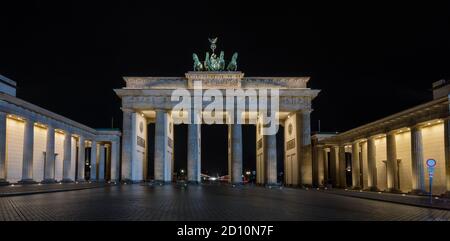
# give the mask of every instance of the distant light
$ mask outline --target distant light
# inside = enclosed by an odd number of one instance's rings
[[[38,182],[38,186],[41,186],[43,184],[39,183]]]
[[[320,190],[320,188],[315,189],[318,190]]]
[[[347,187],[346,189],[343,190],[348,191]]]
[[[431,125],[430,121],[429,123],[428,121],[427,125]]]
[[[215,177],[210,177],[210,180],[214,181],[218,179]]]
[[[11,183],[11,187],[14,187],[16,185],[12,184]]]
[[[327,187],[325,187],[324,190],[327,190]]]
[[[435,197],[436,200],[440,199],[438,198],[440,197]]]
[[[406,196],[406,194],[402,194],[402,196]]]
[[[378,192],[378,194],[381,194],[383,192]]]
[[[364,192],[361,190],[359,190],[359,192]]]
[[[247,170],[246,175],[250,175],[251,173],[252,172],[248,171]]]
[[[62,182],[59,182],[59,184],[62,184]]]

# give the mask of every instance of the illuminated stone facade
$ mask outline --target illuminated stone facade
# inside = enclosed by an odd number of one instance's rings
[[[285,139],[285,147],[290,143],[294,143],[292,147],[286,152],[292,165],[286,165],[285,173],[291,173],[289,179],[280,181],[286,184],[295,186],[302,185],[312,185],[312,173],[310,123],[311,102],[317,95],[319,91],[307,88],[308,77],[244,77],[244,73],[229,71],[209,72],[187,72],[184,77],[125,77],[126,87],[114,90],[122,100],[122,108],[124,115],[122,154],[122,173],[122,179],[137,182],[145,180],[149,177],[143,168],[146,163],[142,158],[147,155],[147,136],[145,132],[141,132],[141,125],[145,126],[150,123],[155,123],[155,172],[154,177],[156,181],[169,182],[173,180],[173,146],[176,140],[173,139],[173,114],[172,110],[179,102],[170,100],[172,92],[179,88],[185,89],[189,92],[194,92],[193,86],[195,81],[200,82],[205,90],[214,89],[225,95],[226,91],[231,89],[244,91],[252,89],[260,90],[265,89],[279,91],[279,110],[276,114],[280,125],[289,125],[289,133]],[[254,123],[242,123],[256,125],[257,133],[256,148],[257,184],[279,185],[277,170],[276,139],[274,135],[263,135],[260,131],[262,124],[262,117],[258,117],[258,121]],[[188,125],[187,181],[196,183],[200,182],[201,172],[201,125],[192,123]],[[242,124],[228,124],[229,134],[229,181],[233,183],[242,183]],[[227,118],[236,116],[237,112],[225,112]],[[244,110],[242,113],[248,121],[248,116],[255,114]],[[203,108],[208,106],[209,102],[203,99],[200,104]],[[139,147],[136,143],[136,139],[142,139],[145,144]],[[141,120],[136,123],[135,119]]]
[[[434,174],[432,189],[433,194],[441,194],[450,192],[450,151],[449,100],[448,85],[442,84],[447,82],[440,81],[434,84],[434,95],[435,99],[429,102],[345,132],[338,134],[317,134],[313,136],[314,152],[314,182],[319,186],[330,185],[335,187],[386,191],[424,194],[429,192],[429,177],[426,164],[426,159],[435,159],[437,163]]]
[[[16,97],[15,93],[16,83],[0,75],[0,183],[5,184],[11,183],[64,182],[92,180],[90,181],[119,180],[119,174],[120,132],[113,130],[96,130],[39,107]],[[91,171],[89,177],[85,176],[85,169],[88,163]]]

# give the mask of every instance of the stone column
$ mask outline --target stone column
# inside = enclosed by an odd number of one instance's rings
[[[241,124],[229,124],[228,127],[228,170],[229,170],[228,174],[230,177],[230,183],[235,184],[242,184],[242,170],[243,166],[242,153],[242,128]]]
[[[446,119],[444,122],[444,138],[445,158],[445,165],[446,183],[446,196],[450,197],[450,119]]]
[[[6,135],[6,126],[7,114],[3,112],[0,112],[0,185],[5,185],[9,183],[6,180],[6,144],[7,140]]]
[[[79,147],[78,152],[78,171],[77,178],[76,178],[78,182],[82,182],[85,181],[85,140],[84,136],[80,135],[79,137],[78,144]]]
[[[64,151],[63,170],[63,182],[70,182],[74,181],[70,178],[70,172],[73,171],[74,173],[74,170],[71,170],[72,156],[72,136],[70,132],[69,131],[65,131],[64,147]]]
[[[322,151],[323,159],[323,177],[324,181],[323,182],[325,187],[328,183],[329,177],[328,169],[329,170],[328,156],[328,152],[326,148],[325,147]]]
[[[315,148],[315,152],[313,166],[313,185],[316,187],[322,186],[325,184],[324,179],[324,162],[325,164],[324,157],[324,153],[323,146],[316,146]]]
[[[23,141],[23,160],[22,175],[22,179],[19,183],[36,183],[33,179],[33,161],[34,139],[34,122],[30,120],[25,120],[24,138]]]
[[[171,182],[172,178],[171,167],[172,158],[172,154],[169,150],[168,143],[168,122],[169,114],[164,110],[156,110],[155,133],[155,148],[154,171],[155,181],[162,182],[162,183]]]
[[[264,138],[265,149],[266,163],[266,179],[265,183],[270,186],[271,185],[278,185],[277,178],[277,160],[276,139],[276,135],[265,135]]]
[[[360,150],[360,144],[359,142],[356,142],[352,143],[352,188],[355,189],[359,189],[361,188],[360,177],[360,158],[359,154]]]
[[[48,124],[47,131],[47,136],[46,153],[45,157],[44,174],[44,181],[45,183],[49,183],[56,182],[55,179],[55,130],[53,126],[49,125]]]
[[[424,169],[423,152],[422,134],[420,126],[416,126],[411,129],[411,158],[412,164],[411,162],[412,172],[412,192],[418,194],[425,193]]]
[[[299,166],[300,171],[299,176],[300,179],[299,182],[300,185],[312,185],[312,154],[311,137],[310,116],[311,110],[304,110],[297,114],[297,124],[298,138],[300,154],[299,158],[298,158],[301,162]]]
[[[187,169],[188,181],[191,183],[201,183],[201,124],[188,124],[188,139],[187,162],[188,166]]]
[[[94,140],[92,140],[91,145],[91,149],[90,162],[91,166],[90,171],[90,180],[92,181],[96,181],[97,179],[97,142]]]
[[[122,145],[122,168],[121,177],[122,181],[128,181],[132,180],[132,156],[133,130],[134,126],[132,120],[133,111],[125,109],[123,109],[123,131],[122,136],[123,134]]]
[[[331,183],[333,187],[336,187],[340,185],[339,180],[339,167],[337,157],[337,149],[339,149],[335,146],[331,146],[330,149],[330,175]]]
[[[398,169],[397,162],[396,148],[396,144],[395,133],[393,132],[389,132],[386,137],[387,159],[387,187],[389,191],[394,192],[398,192],[399,190],[398,177],[397,173]]]
[[[119,159],[119,141],[112,141],[111,144],[111,182],[114,182],[119,181],[120,166]]]
[[[98,181],[100,182],[104,182],[105,180],[105,168],[106,164],[105,157],[105,146],[102,144],[100,144],[99,147],[99,160],[98,165],[99,163],[98,170]]]
[[[347,171],[345,155],[345,145],[341,145],[340,147],[339,145],[339,180],[340,186],[341,188],[345,188],[347,187],[346,178],[346,171]]]
[[[369,137],[367,143],[368,166],[368,184],[369,190],[376,191],[378,191],[377,184],[377,176],[376,157],[376,153],[375,138],[373,137]]]

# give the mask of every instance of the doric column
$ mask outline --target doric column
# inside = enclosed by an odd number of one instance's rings
[[[84,136],[80,135],[78,141],[78,145],[79,149],[78,150],[78,166],[77,181],[85,181],[85,140]]]
[[[92,140],[91,143],[90,164],[91,165],[90,172],[90,180],[93,181],[97,180],[97,142],[94,140]]]
[[[324,179],[324,167],[325,161],[323,146],[319,145],[320,146],[315,146],[314,150],[315,150],[314,154],[313,169],[313,186],[317,186],[315,187],[321,186],[325,184]]]
[[[276,139],[276,135],[265,135],[264,138],[264,142],[265,146],[264,147],[265,151],[264,155],[266,156],[266,179],[265,183],[268,185],[276,185],[278,184],[277,179],[277,160]]]
[[[168,122],[169,114],[164,110],[156,110],[155,135],[155,151],[154,168],[154,172],[155,180],[161,182],[170,182],[172,179],[171,167],[172,159],[172,152],[169,151],[169,142],[168,138],[169,126],[169,120]]]
[[[298,160],[301,161],[299,167],[300,170],[299,177],[300,178],[299,183],[301,185],[312,185],[312,156],[311,137],[310,116],[311,110],[304,110],[297,114],[297,124],[299,152],[300,156],[299,156]]]
[[[125,109],[123,109],[123,131],[122,136],[123,134],[122,145],[122,168],[121,177],[122,181],[130,181],[132,178],[132,152],[133,134],[132,134],[134,126],[132,122],[132,119],[133,111]]]
[[[64,151],[63,170],[63,182],[70,182],[74,181],[70,178],[70,174],[71,172],[75,172],[75,170],[71,170],[72,168],[72,136],[70,132],[66,130],[64,133],[65,137],[64,142]]]
[[[104,144],[100,144],[99,146],[99,150],[98,173],[98,181],[101,182],[105,181],[105,168],[106,164],[105,157],[105,148]]]
[[[360,177],[360,158],[359,154],[360,150],[360,143],[358,142],[353,142],[352,145],[352,188],[355,189],[359,189],[361,188]]]
[[[394,192],[398,192],[399,190],[399,182],[397,172],[398,172],[398,168],[396,150],[396,145],[395,132],[389,132],[386,136],[387,161],[387,186],[389,191]]]
[[[6,180],[6,140],[7,142],[6,133],[6,124],[7,114],[3,112],[0,112],[0,185],[9,184]]]
[[[192,183],[200,183],[201,179],[201,124],[188,124],[188,139],[187,162],[188,165],[187,170],[188,181]],[[194,116],[194,114],[191,115]]]
[[[114,181],[119,181],[120,164],[119,161],[119,141],[112,141],[111,146],[111,181],[116,182]]]
[[[230,177],[230,183],[235,184],[242,184],[242,170],[243,166],[242,153],[242,128],[241,124],[229,124],[228,127],[228,174]]]
[[[341,145],[340,147],[339,145],[339,184],[341,188],[343,188],[347,187],[346,176],[346,168],[345,149],[345,145]]]
[[[25,120],[24,136],[23,143],[23,158],[22,175],[22,179],[19,183],[36,183],[33,179],[33,161],[34,139],[34,122],[30,120]]]
[[[376,191],[378,190],[377,185],[377,175],[376,158],[376,154],[375,137],[369,137],[367,142],[368,170],[368,184],[369,190]]]
[[[449,196],[450,196],[450,119],[446,119],[444,122],[444,139],[445,159],[445,165],[446,183],[446,195]]]
[[[411,163],[412,171],[412,193],[425,193],[424,169],[423,154],[422,132],[420,126],[416,126],[411,129],[411,157],[412,165]]]
[[[329,167],[328,156],[328,152],[326,148],[324,148],[322,149],[323,161],[323,176],[324,182],[323,180],[325,187],[328,183],[329,179],[329,172],[328,174]]]
[[[48,124],[47,131],[47,136],[46,153],[45,157],[44,174],[44,182],[51,183],[51,182],[55,182],[55,130],[53,126],[49,125]]]
[[[330,175],[331,183],[333,187],[336,187],[340,185],[339,180],[339,167],[337,158],[338,152],[337,154],[338,148],[337,146],[331,146],[330,149]]]

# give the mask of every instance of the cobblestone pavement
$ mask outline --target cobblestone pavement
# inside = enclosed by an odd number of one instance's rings
[[[17,185],[17,184],[5,186],[0,186],[0,197],[11,196],[23,195],[32,194],[54,192],[69,191],[73,190],[77,190],[102,187],[110,185],[114,185],[115,184],[103,183],[92,183],[86,182],[80,183],[66,183],[44,184],[35,184]]]
[[[0,220],[218,220],[230,220],[234,221],[257,220],[271,221],[278,220],[450,220],[450,211],[425,208],[337,195],[332,195],[318,191],[285,188],[281,189],[267,189],[260,187],[241,187],[202,185],[183,188],[175,185],[155,186],[131,185],[122,185],[74,191],[7,197],[0,197]]]
[[[334,189],[330,189],[326,190],[320,189],[320,191],[332,194],[361,198],[367,199],[384,201],[402,204],[406,204],[415,206],[426,207],[432,207],[440,209],[449,210],[450,212],[450,199],[446,198],[433,196],[430,201],[430,196],[422,196],[406,194],[400,194],[380,192],[362,191],[352,190]]]

